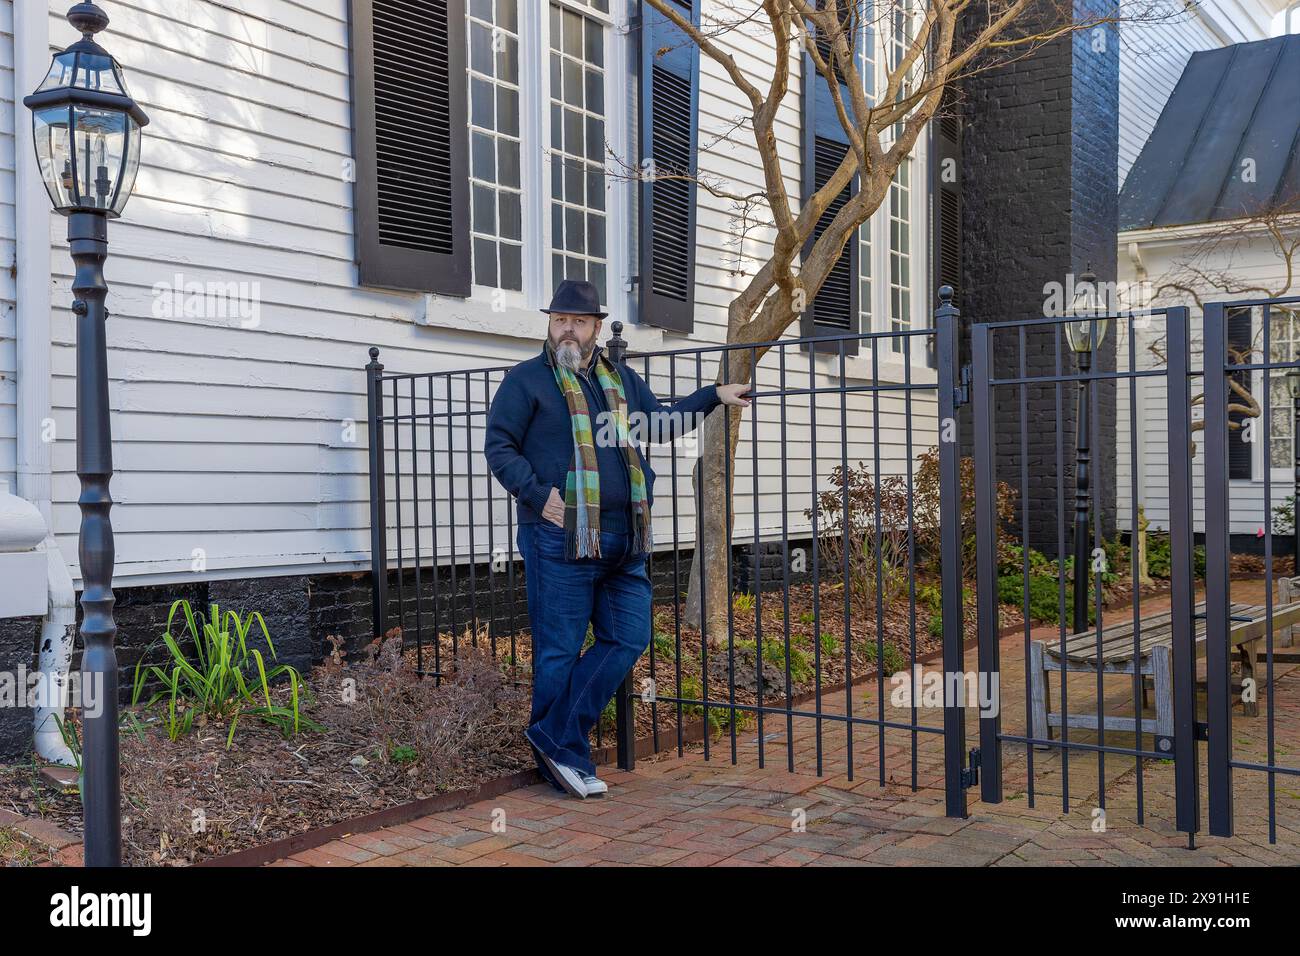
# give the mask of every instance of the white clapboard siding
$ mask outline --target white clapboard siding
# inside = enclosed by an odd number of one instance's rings
[[[346,0],[128,0],[112,4],[108,46],[127,68],[132,91],[149,114],[143,164],[126,216],[110,225],[109,371],[116,472],[111,487],[119,583],[365,568],[370,550],[365,375],[368,348],[376,345],[390,374],[509,366],[536,353],[545,323],[536,313],[515,308],[496,316],[482,297],[464,303],[357,286],[351,187],[343,172],[352,152]],[[807,534],[809,508],[843,458],[899,476],[937,441],[934,372],[916,363],[912,382],[930,387],[912,393],[910,446],[902,393],[850,394],[843,400],[851,428],[842,448],[839,395],[819,395],[815,435],[807,395],[788,397],[784,437],[776,398],[761,400],[756,458],[747,412],[735,469],[736,538],[753,537],[756,469],[759,537],[776,537],[784,526],[791,535]],[[482,415],[451,429],[418,427],[413,447],[406,421],[388,481],[389,555],[398,556],[395,492],[401,482],[404,561],[416,554],[411,494],[418,490],[421,558],[427,560],[436,526],[441,559],[487,556],[507,544],[513,506],[481,459]],[[771,226],[752,222],[739,242],[730,201],[698,191],[696,327],[688,337],[630,325],[625,333],[633,348],[684,348],[724,341],[728,304],[768,254]],[[53,513],[57,540],[75,575],[79,485],[75,473],[75,326],[69,309],[71,272],[62,218],[50,217],[52,280]],[[672,461],[677,461],[676,539],[688,546],[696,537],[690,473],[695,451],[686,442],[648,452],[657,477],[656,537],[661,548],[674,541]],[[749,108],[720,67],[701,58],[700,142],[707,145],[726,133]],[[0,269],[0,478],[13,469],[12,278]],[[744,128],[699,157],[703,173],[746,193],[763,180],[757,151]],[[793,57],[790,94],[776,126],[790,194],[797,205],[800,189],[799,57]],[[12,260],[12,78],[0,113],[0,257]],[[790,348],[787,355],[787,388],[828,388],[839,384],[839,359]],[[743,68],[759,76],[770,68],[772,39],[754,24],[719,39]],[[695,388],[694,359],[679,362],[675,384],[667,381],[668,360],[655,359],[648,379],[658,394],[683,396]],[[59,48],[72,40],[63,2],[50,1],[51,43]],[[872,367],[867,351],[846,365],[849,386],[863,386]],[[463,379],[434,395],[439,411],[463,405]],[[760,365],[760,390],[778,389],[775,352]],[[902,382],[901,365],[882,362],[881,377]],[[706,385],[718,372],[716,353],[700,366]],[[482,411],[484,378],[475,375],[471,400]],[[0,39],[0,69],[12,63],[7,32]],[[428,413],[426,383],[419,381],[415,411]],[[0,30],[11,30],[8,1],[0,0]],[[630,226],[614,215],[610,235]]]
[[[15,196],[14,78],[13,15],[12,0],[0,0],[0,263],[5,267],[0,270],[0,482],[8,482],[11,493],[17,493],[16,480],[17,449],[16,444],[16,377],[17,371],[16,336],[15,281],[11,267],[16,263]]]
[[[1195,4],[1172,0],[1121,0],[1121,16],[1128,18],[1120,24],[1119,121],[1119,181],[1121,186],[1144,145],[1192,53],[1234,43],[1258,40],[1269,36],[1268,11],[1260,0],[1204,0]]]
[[[1136,423],[1138,455],[1137,498],[1154,530],[1168,530],[1170,517],[1167,383],[1164,376],[1137,381],[1137,406],[1133,403],[1127,381],[1117,389],[1117,516],[1120,529],[1132,527],[1134,474],[1130,422]],[[1230,271],[1237,283],[1285,294],[1285,267],[1270,241],[1225,243],[1221,262],[1204,261],[1200,264],[1209,275]],[[1230,480],[1229,495],[1230,534],[1255,535],[1268,525],[1267,514],[1294,492],[1290,470],[1271,481],[1271,508],[1265,508],[1265,484],[1257,461],[1254,478]],[[1172,274],[1176,263],[1193,246],[1187,240],[1143,244],[1142,259],[1148,277],[1158,285],[1161,276]],[[1192,433],[1198,451],[1193,460],[1193,531],[1204,532],[1204,443],[1201,431]],[[1156,316],[1136,337],[1137,369],[1165,368],[1147,348],[1164,337],[1164,319]],[[1192,370],[1203,368],[1201,315],[1194,302],[1187,302],[1191,310]],[[1132,261],[1121,252],[1119,282],[1134,282]],[[1235,297],[1222,291],[1201,289],[1204,301],[1229,300]],[[1129,368],[1127,337],[1118,342],[1119,368]],[[1194,377],[1190,393],[1195,397],[1202,392],[1201,379]],[[1184,304],[1184,300],[1157,300],[1155,306]],[[1273,415],[1291,415],[1289,404],[1284,408],[1273,407]],[[1121,235],[1121,250],[1126,246]]]

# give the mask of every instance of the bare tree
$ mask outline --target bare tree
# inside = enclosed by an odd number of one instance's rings
[[[1300,195],[1272,201],[1250,215],[1197,228],[1185,251],[1175,256],[1166,270],[1154,279],[1149,279],[1152,301],[1193,301],[1201,311],[1207,299],[1250,298],[1279,298],[1292,293],[1297,287],[1296,267],[1300,264]],[[1263,414],[1260,400],[1251,390],[1247,376],[1228,376],[1230,395],[1228,414],[1257,419]],[[1252,334],[1251,343],[1230,344],[1226,352],[1231,364],[1253,364],[1253,355],[1262,354],[1263,326]],[[1242,268],[1243,258],[1256,259],[1260,245],[1265,243],[1278,268],[1256,278]],[[1160,364],[1167,364],[1166,337],[1162,333],[1146,346]],[[1291,361],[1295,356],[1278,354],[1278,345],[1274,339],[1272,361]],[[1204,391],[1192,396],[1191,407],[1204,405]],[[1203,416],[1192,424],[1193,435],[1206,427]],[[1229,429],[1241,430],[1242,422],[1229,418]]]
[[[726,75],[748,110],[719,139],[749,134],[761,160],[762,183],[739,189],[686,170],[654,170],[655,178],[687,175],[712,194],[729,199],[741,226],[740,251],[747,231],[760,225],[772,236],[767,257],[748,271],[739,250],[733,272],[746,280],[728,307],[726,342],[736,344],[769,342],[780,338],[812,302],[851,239],[887,197],[898,168],[913,151],[927,125],[952,98],[946,95],[962,77],[998,66],[1076,31],[1119,22],[1114,7],[1096,16],[1075,16],[1074,4],[1060,0],[757,0],[741,6],[718,0],[698,27],[674,0],[646,0]],[[726,633],[727,601],[709,600],[708,622],[701,621],[701,567],[709,594],[728,595],[726,550],[730,542],[725,475],[733,474],[741,411],[730,407],[713,413],[703,427],[694,475],[697,499],[703,489],[702,539],[694,554],[686,613],[691,624],[706,624],[711,641]],[[785,187],[791,172],[780,154],[777,121],[790,90],[791,67],[807,55],[826,86],[848,145],[844,158],[822,187],[796,205]],[[869,99],[856,52],[868,18],[893,33],[899,17],[910,27],[895,54],[887,58],[878,95]],[[771,42],[774,56],[761,74],[735,60],[724,37],[733,30]],[[749,382],[764,349],[733,351],[728,370],[732,382]],[[827,223],[820,223],[826,211],[856,177],[858,188]]]

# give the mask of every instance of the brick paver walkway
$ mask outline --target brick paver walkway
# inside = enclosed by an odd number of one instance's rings
[[[976,790],[970,791],[970,816],[963,820],[945,818],[940,735],[916,733],[917,790],[911,789],[913,733],[888,729],[884,742],[885,780],[879,779],[879,734],[873,726],[853,727],[853,780],[847,774],[849,743],[844,722],[821,721],[822,777],[817,774],[816,720],[795,719],[795,773],[788,772],[784,717],[767,717],[763,728],[765,767],[759,768],[756,728],[738,734],[735,766],[728,735],[713,742],[708,762],[699,748],[638,762],[635,772],[603,771],[610,794],[580,802],[541,783],[465,807],[372,832],[358,833],[271,865],[285,866],[724,865],[1248,865],[1300,863],[1300,778],[1276,775],[1277,843],[1268,843],[1268,775],[1238,769],[1234,776],[1237,835],[1228,840],[1198,835],[1194,851],[1174,827],[1173,762],[1145,760],[1139,773],[1132,760],[1108,754],[1101,769],[1095,754],[1077,753],[1069,759],[1067,782],[1059,750],[1034,751],[1032,778],[1024,746],[1004,747],[1004,802],[983,805]],[[1277,667],[1274,753],[1279,765],[1300,765],[1300,669]],[[1024,734],[1023,634],[1002,640],[1003,733]],[[1261,694],[1260,718],[1233,717],[1235,760],[1262,761],[1266,758],[1269,698]],[[1095,709],[1095,677],[1070,677],[1071,710]],[[1129,678],[1107,678],[1106,709],[1131,714]],[[879,695],[875,683],[854,688],[854,715],[875,717]],[[824,713],[844,713],[844,693],[824,697]],[[1133,735],[1110,732],[1108,744],[1132,747]],[[921,711],[922,725],[939,726],[940,710]],[[968,745],[978,744],[975,714],[969,712]],[[907,712],[886,705],[887,720],[908,720]],[[1096,742],[1096,735],[1072,730],[1070,740]]]

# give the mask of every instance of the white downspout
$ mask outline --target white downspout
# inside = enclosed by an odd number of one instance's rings
[[[49,9],[46,2],[14,3],[15,223],[16,228],[17,470],[17,494],[34,504],[52,533],[51,445],[54,438],[50,391],[51,380],[50,205],[34,159],[31,122],[20,102],[25,91],[35,90],[48,68],[50,54]],[[39,663],[47,688],[66,689],[75,632],[75,591],[68,567],[50,532],[40,547],[47,555],[49,606],[40,637]],[[74,762],[53,717],[63,714],[61,693],[36,710],[35,747],[40,758],[71,766]]]

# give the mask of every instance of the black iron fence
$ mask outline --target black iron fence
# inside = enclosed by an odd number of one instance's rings
[[[699,575],[698,614],[687,615],[692,562],[704,539],[710,475],[694,434],[644,449],[655,478],[655,550],[648,563],[657,591],[646,654],[615,700],[613,719],[597,727],[597,745],[612,722],[621,766],[632,766],[638,736],[656,752],[674,743],[683,751],[693,724],[702,729],[706,758],[718,733],[726,734],[733,763],[749,749],[762,767],[778,749],[787,768],[826,772],[828,751],[851,780],[865,760],[883,784],[896,773],[912,787],[944,783],[949,814],[965,813],[964,700],[957,694],[925,701],[891,678],[932,660],[948,674],[962,672],[963,610],[961,580],[960,524],[939,518],[960,508],[956,407],[960,399],[957,315],[946,289],[933,328],[627,354],[616,322],[608,354],[635,370],[665,403],[731,375],[742,364],[755,369],[753,400],[736,424],[720,409],[725,442],[737,441],[735,458],[721,457],[728,546],[725,594],[711,593],[710,574]],[[387,372],[372,348],[368,374],[374,633],[381,636],[399,627],[423,674],[442,680],[466,646],[488,652],[521,681],[528,678],[527,618],[512,502],[487,469],[481,453],[487,412],[507,367],[399,374]],[[922,737],[942,740],[942,748],[923,746]]]
[[[1114,365],[1092,367],[1090,352],[1075,353],[1065,332],[1071,317],[978,323],[972,327],[972,392],[977,511],[979,670],[1008,677],[998,632],[1008,597],[1021,604],[1024,710],[981,713],[979,738],[985,768],[980,797],[998,803],[1014,770],[1004,763],[1003,744],[1012,743],[1023,758],[1023,790],[1032,807],[1047,764],[1064,813],[1085,801],[1103,827],[1110,795],[1118,788],[1134,798],[1138,823],[1146,822],[1151,761],[1172,761],[1176,827],[1192,839],[1202,828],[1201,788],[1207,787],[1209,834],[1230,837],[1234,831],[1234,793],[1250,792],[1251,779],[1234,778],[1234,770],[1261,775],[1267,787],[1267,835],[1276,843],[1279,788],[1300,809],[1285,780],[1300,773],[1278,742],[1279,726],[1293,738],[1300,729],[1294,683],[1277,684],[1274,664],[1300,663],[1295,651],[1274,649],[1300,620],[1300,580],[1276,571],[1273,542],[1280,512],[1275,483],[1292,492],[1300,469],[1295,424],[1300,418],[1300,388],[1276,411],[1286,372],[1300,368],[1296,298],[1206,303],[1200,328],[1185,306],[1095,316],[1114,329]],[[1168,589],[1149,596],[1138,546],[1145,505],[1163,526]],[[1119,462],[1113,483],[1086,483],[1107,428],[1116,436]],[[1230,531],[1242,536],[1257,529],[1263,552],[1261,570],[1234,569]],[[1009,482],[1019,495],[1020,511],[1010,523],[997,513],[998,482]],[[1033,610],[1045,580],[1058,624],[1049,638]],[[1132,546],[1125,581],[1113,570],[1113,533],[1123,531]],[[1103,593],[1119,584],[1132,594],[1123,611],[1107,611]],[[1049,521],[1030,513],[1031,502],[1046,500]],[[1112,423],[1099,414],[1106,407],[1119,412]]]
[[[1196,727],[1197,737],[1206,741],[1209,834],[1230,837],[1237,825],[1233,792],[1263,782],[1266,792],[1269,842],[1277,842],[1279,788],[1288,795],[1292,811],[1300,804],[1295,795],[1300,759],[1277,741],[1279,724],[1293,736],[1300,725],[1300,701],[1285,698],[1276,685],[1276,665],[1300,663],[1292,632],[1290,608],[1300,596],[1296,565],[1283,583],[1275,569],[1274,538],[1278,531],[1300,541],[1295,504],[1300,482],[1300,431],[1300,334],[1300,297],[1209,302],[1204,308],[1205,430],[1205,530],[1207,682],[1206,719]],[[1263,636],[1254,645],[1234,643],[1232,634],[1240,629],[1239,600],[1234,600],[1229,531],[1243,509],[1259,522],[1264,554],[1263,614],[1254,614]],[[1229,418],[1236,417],[1237,432],[1250,423],[1229,413],[1241,400],[1230,384],[1244,381],[1259,405],[1255,441],[1243,443],[1259,449],[1259,483],[1262,493],[1257,503],[1234,501],[1230,494],[1233,433]],[[1246,736],[1233,732],[1233,705],[1239,702],[1248,713],[1265,701],[1265,733]],[[1289,520],[1284,499],[1280,515],[1274,489],[1291,489]],[[1241,687],[1234,686],[1230,669],[1233,656],[1240,656]],[[1275,606],[1275,583],[1281,583],[1282,607]],[[1245,333],[1242,337],[1228,334],[1233,326]],[[1263,672],[1257,647],[1262,642]],[[1283,472],[1280,480],[1274,476],[1275,466]]]
[[[964,816],[971,786],[988,802],[1001,802],[1006,782],[1020,783],[1032,807],[1046,783],[1066,813],[1088,800],[1103,822],[1117,786],[1146,823],[1153,773],[1172,774],[1177,828],[1191,836],[1201,829],[1201,787],[1207,786],[1210,834],[1233,833],[1234,793],[1260,779],[1267,788],[1267,827],[1276,840],[1278,803],[1300,804],[1285,781],[1300,774],[1278,733],[1300,734],[1300,701],[1288,700],[1274,668],[1300,661],[1289,647],[1291,624],[1300,625],[1300,579],[1274,568],[1279,494],[1294,487],[1300,399],[1277,401],[1287,371],[1300,372],[1297,298],[1208,304],[1201,329],[1184,306],[1092,317],[1109,324],[1113,346],[1079,360],[1062,317],[973,324],[968,364],[959,365],[958,313],[944,297],[931,328],[626,355],[617,322],[608,349],[667,402],[753,366],[754,402],[737,420],[715,411],[735,457],[721,457],[726,573],[692,582],[691,568],[706,537],[710,468],[693,435],[644,448],[655,479],[654,609],[645,653],[595,732],[599,746],[612,731],[623,768],[637,755],[701,741],[708,758],[725,739],[729,758],[850,777],[869,766],[880,783],[944,787],[948,814]],[[374,634],[401,632],[422,673],[441,681],[467,647],[489,654],[520,682],[529,676],[528,616],[512,501],[491,476],[481,455],[487,411],[509,366],[400,374],[387,372],[372,348],[368,372]],[[1263,553],[1258,578],[1234,571],[1230,536],[1258,524]],[[1140,551],[1147,519],[1159,526],[1164,587],[1150,588]],[[1260,407],[1243,418],[1237,405],[1243,382]],[[1243,452],[1240,432],[1254,418],[1260,441]],[[977,640],[978,668],[967,674],[962,645]],[[978,749],[966,752],[967,714],[978,728]],[[1118,535],[1128,543],[1127,567],[1114,566]],[[1257,464],[1254,478],[1239,477],[1249,454]],[[1247,348],[1239,340],[1247,325],[1257,332]],[[1001,642],[1009,622],[1019,640]]]

